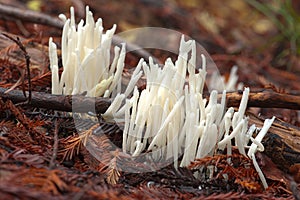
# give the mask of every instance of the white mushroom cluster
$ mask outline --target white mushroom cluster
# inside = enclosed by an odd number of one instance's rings
[[[202,96],[206,73],[206,63],[204,55],[202,55],[202,67],[197,74],[195,69],[196,61],[196,48],[195,41],[184,41],[184,37],[182,37],[177,61],[174,64],[171,59],[167,59],[162,69],[150,60],[149,65],[145,62],[140,62],[134,74],[138,73],[142,69],[147,81],[146,88],[140,92],[136,87],[131,98],[116,98],[109,109],[103,115],[104,118],[113,119],[118,122],[125,124],[123,132],[123,143],[122,147],[124,152],[137,156],[146,150],[156,152],[152,154],[154,160],[168,159],[173,158],[175,167],[178,168],[178,159],[182,154],[183,156],[179,166],[183,167],[187,166],[197,158],[202,158],[206,156],[213,156],[216,150],[227,148],[227,155],[232,153],[232,140],[241,154],[247,156],[246,151],[248,149],[248,156],[252,159],[257,170],[265,187],[268,187],[265,179],[259,168],[254,156],[256,151],[263,151],[262,139],[273,122],[275,117],[266,120],[262,129],[259,133],[256,138],[251,137],[256,129],[253,125],[248,130],[248,119],[245,115],[249,93],[249,88],[245,88],[239,108],[236,112],[232,106],[226,110],[226,92],[224,89],[220,103],[218,100],[218,92],[214,89],[210,95],[209,102]],[[189,75],[188,79],[188,83],[185,82],[187,74]],[[121,102],[125,99],[125,104],[122,106]],[[248,143],[252,143],[250,147]]]
[[[64,69],[59,81],[56,46],[50,37],[49,44],[50,65],[52,73],[52,94],[79,94],[86,91],[88,96],[96,96],[113,97],[114,99],[111,105],[103,115],[104,119],[124,124],[122,149],[133,156],[137,156],[146,151],[151,151],[154,160],[173,159],[175,167],[185,167],[197,158],[214,155],[217,150],[227,150],[227,154],[231,155],[233,140],[240,153],[251,158],[264,186],[268,187],[266,181],[256,161],[255,156],[256,151],[263,151],[262,139],[274,121],[275,117],[266,120],[262,128],[254,139],[252,134],[257,130],[254,124],[248,130],[248,119],[245,115],[249,93],[249,88],[245,88],[238,111],[233,108],[226,108],[226,90],[223,91],[221,99],[218,103],[218,90],[213,90],[208,101],[202,96],[206,75],[206,57],[201,54],[202,68],[196,71],[196,45],[194,40],[186,41],[182,35],[177,61],[174,64],[170,58],[166,60],[164,66],[160,67],[150,58],[148,63],[141,59],[133,73],[125,91],[121,93],[121,79],[124,66],[125,52],[125,44],[121,49],[115,46],[115,57],[110,65],[110,56],[111,40],[117,26],[103,34],[102,20],[100,18],[95,24],[92,14],[87,7],[86,22],[80,21],[76,29],[73,7],[71,10],[71,19],[67,19],[64,15],[60,16],[65,22],[62,39],[62,60]],[[226,89],[234,89],[238,79],[234,68],[227,84]],[[146,80],[146,88],[139,92],[136,83],[143,74]],[[178,158],[183,156],[179,163]],[[221,82],[214,80],[215,84]]]
[[[116,24],[104,34],[103,31],[102,21],[100,18],[95,22],[92,13],[87,5],[86,10],[86,20],[81,20],[77,26],[75,23],[75,16],[73,7],[70,8],[71,18],[67,19],[65,15],[61,14],[59,17],[65,22],[63,29],[61,45],[63,71],[59,80],[57,55],[56,50],[56,45],[52,40],[52,38],[49,39],[49,54],[50,66],[52,73],[52,94],[63,94],[67,95],[74,94],[80,94],[87,91],[87,96],[96,97],[100,96],[109,97],[114,97],[121,92],[121,79],[124,65],[125,55],[125,44],[122,45],[121,50],[118,46],[114,48],[114,58],[112,64],[110,64],[110,51],[112,39],[116,29]]]

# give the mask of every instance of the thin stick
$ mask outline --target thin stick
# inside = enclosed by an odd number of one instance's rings
[[[28,97],[28,102],[26,103],[30,104],[32,96],[31,92],[32,88],[31,85],[31,81],[30,64],[30,57],[27,52],[25,47],[20,40],[18,36],[17,39],[14,38],[4,33],[2,33],[3,35],[11,40],[17,44],[23,53],[24,57],[25,57],[27,73],[28,85],[29,96]],[[26,93],[24,93],[25,95],[26,97]]]

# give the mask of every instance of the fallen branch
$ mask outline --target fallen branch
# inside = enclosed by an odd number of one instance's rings
[[[30,106],[34,107],[43,108],[54,110],[72,112],[72,111],[79,112],[83,112],[94,111],[97,113],[104,113],[110,105],[112,99],[99,97],[97,98],[91,97],[87,97],[80,95],[53,95],[46,93],[32,91],[32,97]],[[265,90],[258,92],[250,92],[249,96],[248,107],[275,108],[282,108],[300,110],[300,96],[294,96],[296,95],[278,93],[271,90]],[[0,97],[11,100],[14,103],[19,103],[24,102],[28,99],[22,94],[24,93],[20,90],[13,90],[6,93],[8,89],[0,87]],[[242,98],[242,94],[238,92],[234,92],[230,93],[227,93],[226,97],[227,107],[238,107],[241,99]]]
[[[94,111],[94,110],[98,113],[104,113],[110,105],[111,101],[109,98],[97,98],[87,97],[79,95],[52,95],[47,93],[39,92],[34,92],[33,90],[32,95],[31,102],[29,105],[33,107],[51,109],[49,110],[54,110],[70,112],[74,111],[79,112],[83,112]],[[11,100],[14,103],[21,103],[26,101],[27,99],[23,94],[22,90],[13,90],[7,93],[6,92],[8,89],[0,87],[0,97]]]
[[[269,89],[268,89],[257,92],[250,92],[249,96],[249,100],[247,106],[250,107],[271,108],[284,108],[289,109],[300,110],[300,96],[292,95],[291,94],[279,93]],[[226,100],[227,106],[237,107],[240,103],[242,97],[242,93],[238,92],[234,92],[230,93],[226,93]],[[221,98],[221,94],[219,97]]]

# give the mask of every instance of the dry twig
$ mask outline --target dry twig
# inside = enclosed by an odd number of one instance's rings
[[[52,95],[47,93],[39,92],[32,92],[31,106],[41,108],[47,108],[45,109],[64,111],[70,112],[74,111],[78,112],[82,112],[93,111],[88,109],[94,109],[98,113],[104,113],[110,105],[112,99],[99,97],[97,98],[87,97],[79,95]],[[295,95],[279,93],[271,90],[264,90],[257,92],[251,92],[249,95],[248,107],[275,108],[282,108],[300,110],[300,97]],[[0,88],[0,97],[11,100],[14,103],[18,103],[26,101],[26,99],[20,90],[13,90],[7,93],[6,94],[7,88]],[[239,105],[242,95],[240,92],[233,92],[231,93],[227,93],[226,97],[227,101],[227,106],[237,107]]]
[[[30,104],[31,100],[31,82],[30,65],[30,57],[27,52],[25,47],[20,40],[18,36],[17,39],[14,38],[4,33],[2,33],[3,35],[11,40],[17,44],[23,53],[24,56],[26,61],[27,76],[28,82],[28,89],[29,93],[28,100],[28,104]],[[26,96],[26,94],[24,91],[24,95]]]
[[[32,92],[32,97],[30,106],[40,108],[45,108],[51,110],[56,110],[63,111],[72,112],[72,110],[78,112],[82,112],[93,111],[88,109],[94,108],[97,113],[104,113],[110,105],[111,100],[107,98],[98,98],[86,97],[78,95],[72,95],[74,96],[68,95],[67,96],[61,95],[52,95],[47,93],[39,92]],[[7,88],[0,88],[0,97],[11,100],[14,103],[26,102],[26,99],[23,94],[20,90],[13,90],[7,93],[6,94]]]
[[[264,90],[256,92],[250,92],[249,95],[248,107],[272,108],[284,108],[289,109],[300,110],[300,96],[289,94],[281,93],[275,92],[277,91],[270,90],[266,89],[268,90]],[[226,102],[228,107],[238,107],[240,103],[242,97],[242,93],[240,92],[234,92],[230,93],[226,93]],[[221,98],[221,94],[219,97]]]

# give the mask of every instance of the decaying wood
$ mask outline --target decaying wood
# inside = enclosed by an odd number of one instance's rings
[[[78,95],[52,95],[47,93],[39,92],[32,92],[32,96],[31,103],[27,104],[33,107],[50,109],[51,110],[55,110],[71,112],[73,111],[78,112],[82,112],[95,111],[98,113],[104,113],[110,105],[111,101],[109,98],[98,98],[86,97]],[[27,98],[23,94],[22,90],[13,90],[7,93],[4,93],[8,90],[4,88],[0,88],[0,97],[11,100],[14,103],[19,103],[26,102]]]
[[[293,94],[279,93],[269,89],[268,89],[256,92],[250,92],[249,94],[248,107],[270,108],[282,108],[300,110],[300,96],[292,95]],[[242,96],[242,92],[233,92],[231,93],[227,93],[226,96],[226,104],[229,108],[231,106],[234,107],[238,107],[240,103]],[[221,95],[218,97],[221,98]]]
[[[270,157],[274,163],[278,165],[282,169],[286,171],[288,170],[290,166],[296,163],[300,163],[300,128],[284,122],[276,120],[272,125],[268,133],[264,138],[263,142],[264,142],[265,149],[264,153]],[[249,121],[250,124],[256,124],[257,127],[263,127],[263,120],[257,117],[252,114],[246,114],[250,116]]]

